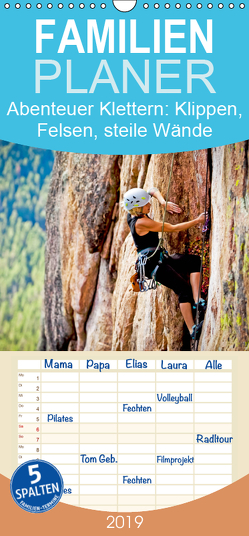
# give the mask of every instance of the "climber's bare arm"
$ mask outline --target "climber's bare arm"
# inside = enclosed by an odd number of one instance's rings
[[[142,236],[146,234],[150,231],[155,232],[162,232],[162,222],[157,222],[146,217],[144,217],[137,220],[136,225],[136,231],[139,236]],[[197,225],[205,222],[205,212],[195,219],[190,221],[181,223],[174,225],[167,223],[164,224],[164,232],[179,232],[188,229]]]
[[[148,193],[152,196],[157,199],[162,206],[165,207],[166,203],[166,202],[162,195],[158,189],[154,187],[151,187]],[[177,213],[181,213],[182,211],[180,207],[176,204],[172,202],[168,202],[167,205],[167,210],[170,214]]]

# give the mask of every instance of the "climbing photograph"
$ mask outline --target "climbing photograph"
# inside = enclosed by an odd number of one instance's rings
[[[84,351],[245,351],[249,349],[248,303],[249,293],[249,212],[248,141],[210,149],[171,154],[131,155],[98,155],[43,151],[1,142],[1,158],[0,162],[2,246],[0,255],[3,281],[13,273],[11,287],[6,284],[0,295],[0,312],[1,316],[0,339],[1,350]],[[37,150],[40,158],[36,173],[46,176],[39,182],[36,177],[29,183],[32,170],[26,170],[22,162],[20,171],[15,153],[20,155],[23,150],[32,151],[32,163]],[[17,204],[28,195],[27,183],[34,209],[29,213],[29,231],[34,233],[28,240],[22,228],[27,228],[24,206],[21,215]],[[35,250],[36,255],[27,255],[28,266],[24,278],[18,276],[24,269],[22,262],[27,245]],[[21,322],[23,311],[28,319],[28,304],[33,307],[33,331],[31,335],[29,322]],[[13,180],[11,204],[6,186],[6,165]],[[37,227],[38,206],[43,215],[41,231]],[[18,248],[14,238],[17,227],[19,235]],[[48,159],[49,166],[41,165],[41,158]],[[18,328],[16,334],[12,332],[15,321]],[[32,301],[33,295],[37,298],[34,305]]]
[[[46,244],[43,329],[40,350],[112,351],[249,350],[248,328],[249,256],[248,229],[249,225],[248,200],[249,187],[248,176],[248,141],[234,145],[192,152],[152,155],[100,155],[56,153],[46,210],[47,240]]]

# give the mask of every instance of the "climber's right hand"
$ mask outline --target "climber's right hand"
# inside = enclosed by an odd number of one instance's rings
[[[205,213],[200,214],[197,219],[198,223],[205,223],[207,216],[208,215],[204,212]]]

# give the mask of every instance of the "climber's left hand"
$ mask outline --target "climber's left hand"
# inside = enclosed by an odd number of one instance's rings
[[[182,209],[176,204],[172,202],[168,202],[167,205],[167,212],[171,213],[169,214],[177,213],[181,213],[182,211]],[[164,207],[166,203],[167,202],[164,202]]]

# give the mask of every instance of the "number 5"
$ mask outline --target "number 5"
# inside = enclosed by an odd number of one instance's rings
[[[35,480],[31,481],[31,484],[34,484],[40,481],[41,479],[41,473],[38,471],[33,470],[39,468],[39,465],[37,464],[34,465],[32,465],[28,466],[29,477],[30,476],[32,476],[36,475],[36,476]]]

